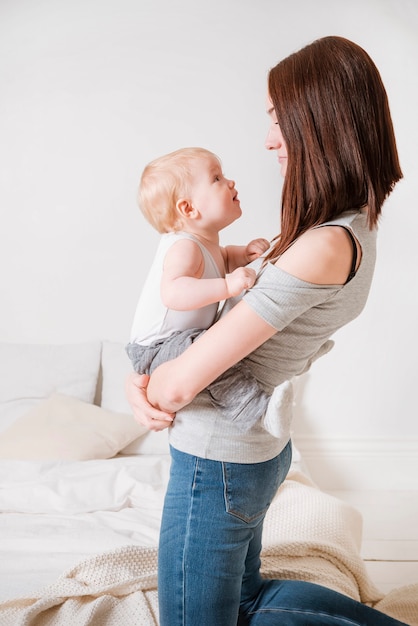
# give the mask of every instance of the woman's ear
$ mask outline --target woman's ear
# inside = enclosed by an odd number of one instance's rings
[[[182,219],[195,219],[198,215],[198,211],[194,208],[189,199],[181,198],[176,202],[176,209]]]

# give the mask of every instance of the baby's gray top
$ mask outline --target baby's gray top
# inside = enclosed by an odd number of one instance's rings
[[[245,359],[260,384],[270,393],[274,387],[302,373],[324,342],[340,328],[357,317],[365,306],[374,272],[376,249],[376,230],[368,229],[366,212],[351,211],[326,224],[344,225],[350,229],[361,245],[361,262],[356,275],[346,285],[319,285],[306,282],[296,278],[270,263],[262,269],[253,288],[242,297],[258,315],[279,331]],[[242,463],[255,463],[271,459],[283,449],[290,437],[290,424],[285,424],[283,436],[279,439],[272,437],[259,423],[246,433],[240,432],[234,424],[223,419],[222,414],[210,404],[207,392],[203,391],[186,407],[177,413],[174,424],[170,429],[170,444],[178,450],[194,455],[215,460]],[[222,313],[226,313],[236,303],[236,299],[227,302]],[[251,265],[257,270],[261,267],[263,260],[259,259]]]

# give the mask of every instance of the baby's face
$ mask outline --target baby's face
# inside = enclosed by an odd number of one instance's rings
[[[199,212],[202,222],[219,231],[229,225],[242,215],[237,189],[234,181],[225,177],[220,164],[216,158],[208,157],[204,157],[195,161],[192,168],[192,179],[189,187],[190,191],[190,199],[192,206]]]

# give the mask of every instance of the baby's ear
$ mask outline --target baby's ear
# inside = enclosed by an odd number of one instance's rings
[[[194,219],[198,214],[197,210],[194,208],[189,199],[181,198],[176,203],[176,209],[182,219]]]

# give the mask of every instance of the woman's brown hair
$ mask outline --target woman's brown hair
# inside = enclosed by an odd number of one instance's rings
[[[387,96],[379,71],[370,57],[360,46],[342,37],[330,36],[319,39],[281,61],[269,72],[268,89],[287,148],[288,160],[282,195],[281,222],[281,234],[268,258],[277,257],[299,236],[308,229],[332,219],[347,210],[368,207],[368,220],[370,228],[376,227],[383,203],[402,176]]]

